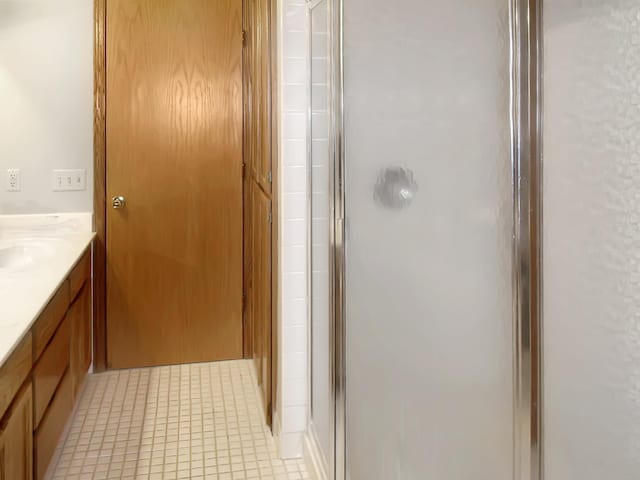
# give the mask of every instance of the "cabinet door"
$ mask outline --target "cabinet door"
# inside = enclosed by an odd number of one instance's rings
[[[83,338],[81,352],[81,364],[83,375],[86,375],[92,361],[92,294],[90,282],[87,282],[84,287],[80,297],[82,304],[82,336]]]
[[[258,105],[256,110],[259,126],[257,159],[258,175],[257,180],[264,191],[270,196],[271,193],[272,160],[271,151],[272,147],[271,110],[271,98],[270,93],[271,85],[270,78],[271,58],[269,20],[271,2],[259,1],[257,5],[256,19],[258,23],[256,27],[258,39],[257,52],[257,91]]]
[[[33,471],[33,444],[32,411],[32,388],[29,383],[18,396],[13,407],[0,425],[0,480],[31,480]]]
[[[245,3],[246,21],[246,27],[248,34],[245,56],[246,62],[246,78],[248,117],[245,122],[247,126],[245,147],[248,147],[247,163],[253,178],[267,194],[271,194],[272,157],[271,98],[270,92],[271,86],[271,33],[269,26],[272,4],[262,0],[252,0]]]
[[[271,387],[271,289],[271,202],[269,198],[260,188],[256,188],[254,196],[254,229],[253,234],[254,250],[253,273],[254,277],[253,292],[253,325],[255,333],[254,338],[254,356],[265,409],[267,418],[270,419]]]
[[[260,216],[259,199],[263,194],[256,183],[252,183],[251,188],[251,215],[252,219],[251,232],[251,250],[250,255],[251,259],[250,274],[250,300],[249,304],[251,319],[252,349],[252,357],[256,364],[257,379],[259,384],[262,382],[262,369],[261,365],[262,359],[262,325],[259,318],[260,310],[259,298],[260,292],[259,272],[261,251],[260,232]]]
[[[74,400],[77,396],[81,389],[91,362],[91,292],[90,283],[86,282],[76,299],[69,309],[69,315],[72,327],[70,368],[72,377],[73,390]]]

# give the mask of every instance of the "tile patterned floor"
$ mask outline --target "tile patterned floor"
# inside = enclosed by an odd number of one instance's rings
[[[278,457],[270,431],[264,424],[253,367],[250,362],[243,360],[119,371],[90,376],[67,436],[59,446],[55,466],[49,473],[49,478],[57,480],[142,479],[148,480],[163,479],[215,479],[222,480],[253,479],[294,480],[310,478],[302,460],[281,461]]]

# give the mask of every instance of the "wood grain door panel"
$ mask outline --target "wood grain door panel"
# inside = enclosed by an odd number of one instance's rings
[[[272,181],[271,126],[271,59],[272,53],[270,33],[270,14],[271,2],[262,0],[247,0],[249,41],[247,46],[248,68],[247,77],[249,97],[251,140],[249,160],[248,164],[251,169],[253,178],[267,195],[271,195]]]
[[[272,56],[273,48],[271,15],[275,2],[260,0],[245,0],[245,29],[247,33],[245,52],[245,160],[247,173],[245,183],[246,196],[245,229],[245,291],[247,302],[245,310],[245,341],[246,355],[254,359],[267,422],[271,423],[272,405],[273,366],[272,343],[276,336],[272,327],[272,307],[273,283],[272,258],[273,253],[271,213],[274,201],[272,189],[272,168],[274,128],[271,106],[272,93]]]
[[[33,438],[32,387],[28,383],[16,399],[11,411],[8,415],[0,424],[0,480],[31,480],[33,476]]]
[[[252,260],[251,267],[251,277],[250,304],[252,332],[252,356],[255,360],[258,384],[262,384],[262,360],[263,338],[265,334],[264,327],[261,320],[260,309],[260,291],[261,287],[260,280],[261,277],[260,272],[261,238],[260,221],[259,217],[260,213],[260,206],[259,202],[261,193],[258,185],[253,181],[250,186],[251,192],[251,256]]]
[[[107,208],[107,348],[110,367],[118,368],[242,358],[242,0],[108,0],[107,13],[107,199],[120,194],[126,198],[126,208],[118,210]]]
[[[256,229],[257,257],[254,267],[256,274],[256,294],[255,298],[256,304],[256,321],[260,326],[261,335],[258,340],[260,343],[258,357],[260,383],[266,417],[270,416],[271,390],[271,306],[272,293],[271,272],[271,199],[260,189],[256,189],[256,209],[257,214]]]

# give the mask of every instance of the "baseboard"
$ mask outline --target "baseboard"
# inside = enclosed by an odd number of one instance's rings
[[[275,409],[274,412],[273,416],[273,420],[272,433],[274,437],[275,438],[280,437],[279,436],[281,432],[281,425],[279,409]]]
[[[290,433],[281,432],[278,438],[279,457],[284,460],[293,459],[298,459],[303,457],[303,445],[304,441],[302,432],[288,432]]]
[[[331,478],[327,462],[320,448],[315,429],[312,424],[310,424],[304,437],[304,454],[303,454],[306,465],[313,480],[328,480]]]

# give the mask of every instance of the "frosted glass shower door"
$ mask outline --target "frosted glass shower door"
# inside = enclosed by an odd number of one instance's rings
[[[509,2],[502,0],[344,0],[344,97],[346,272],[346,388],[347,476],[352,480],[511,480],[513,475],[512,182],[510,151]]]

